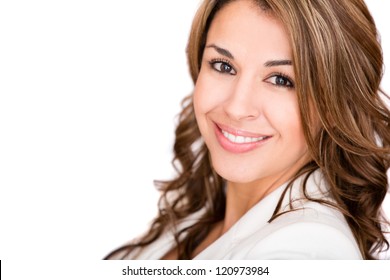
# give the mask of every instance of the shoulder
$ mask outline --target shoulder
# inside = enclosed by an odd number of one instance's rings
[[[340,214],[326,206],[314,204],[315,205],[307,205],[306,208],[286,213],[273,221],[251,236],[244,242],[248,249],[245,258],[250,259],[362,259],[355,240],[346,222]]]
[[[296,180],[290,189],[288,194],[284,196],[281,209],[286,212],[269,223],[264,217],[271,217],[267,211],[270,205],[276,205],[278,201],[278,193],[268,199],[268,204],[264,206],[263,200],[252,211],[237,224],[229,252],[224,258],[229,259],[361,259],[362,257],[356,241],[346,220],[340,211],[327,205],[307,199],[306,195],[313,199],[319,199],[330,202],[334,202],[326,182],[320,171],[315,171],[305,181],[304,176]],[[289,211],[290,207],[295,210]],[[303,186],[304,181],[307,183]]]

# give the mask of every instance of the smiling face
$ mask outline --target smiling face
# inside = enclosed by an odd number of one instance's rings
[[[271,15],[273,13],[263,11],[250,0],[238,0],[224,6],[216,15],[211,24],[208,34],[200,71],[194,91],[194,106],[197,122],[203,138],[210,152],[213,167],[219,175],[231,182],[239,183],[272,184],[289,177],[308,160],[306,144],[302,129],[296,91],[294,85],[294,74],[290,44],[285,30],[281,22]]]

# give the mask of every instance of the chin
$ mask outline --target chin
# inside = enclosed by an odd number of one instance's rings
[[[241,184],[245,184],[253,182],[257,180],[259,176],[255,176],[251,174],[249,174],[243,170],[241,170],[238,168],[227,169],[225,165],[223,168],[218,168],[218,166],[217,165],[214,169],[218,175],[222,177],[225,181],[232,182]]]

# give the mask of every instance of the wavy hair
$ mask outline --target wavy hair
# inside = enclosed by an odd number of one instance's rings
[[[298,98],[304,134],[313,160],[300,169],[286,188],[269,222],[282,215],[281,203],[291,187],[294,180],[305,173],[306,178],[316,169],[320,169],[328,183],[335,203],[306,196],[307,199],[335,207],[343,213],[356,240],[364,259],[373,259],[379,249],[388,249],[389,245],[383,233],[388,223],[380,209],[388,188],[388,180],[386,174],[390,164],[390,113],[383,99],[388,97],[380,88],[383,71],[383,56],[375,23],[363,0],[250,0],[263,10],[269,10],[282,21],[290,37]],[[139,239],[110,253],[105,259],[126,258],[135,250],[149,245],[159,238],[164,231],[171,231],[175,238],[179,259],[191,259],[195,249],[208,234],[215,223],[224,219],[225,205],[224,180],[213,170],[207,149],[202,140],[195,118],[191,94],[184,99],[176,134],[173,164],[178,174],[172,181],[156,182],[162,193],[159,203],[159,212],[147,233]],[[216,13],[233,0],[204,0],[194,18],[187,48],[187,54],[190,74],[195,85],[198,77],[209,27]],[[206,209],[198,222],[178,231],[176,226],[187,217],[201,209]],[[313,131],[313,115],[319,115],[320,130]]]

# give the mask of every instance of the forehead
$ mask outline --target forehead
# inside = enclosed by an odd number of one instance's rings
[[[220,11],[219,9],[211,23],[207,36],[207,43],[217,43],[230,48],[235,48],[249,52],[264,53],[267,49],[270,55],[274,55],[287,57],[291,57],[291,49],[288,35],[282,22],[274,16],[271,10],[264,10],[257,4],[253,1],[249,0],[237,0],[225,5]]]

